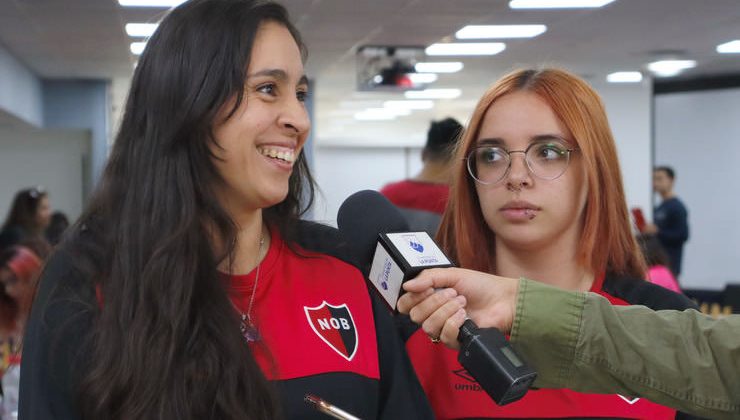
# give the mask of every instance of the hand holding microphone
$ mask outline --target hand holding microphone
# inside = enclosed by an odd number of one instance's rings
[[[400,297],[397,305],[399,312],[408,314],[414,322],[420,324],[429,335],[438,337],[447,346],[454,349],[459,349],[458,333],[460,328],[468,317],[481,326],[495,328],[504,333],[510,333],[516,308],[516,297],[518,290],[517,280],[459,268],[450,268],[442,270],[434,269],[425,270],[417,277],[404,283],[402,288],[407,292]]]
[[[437,267],[453,267],[451,262],[425,232],[408,232],[408,226],[400,213],[386,198],[374,191],[361,191],[350,196],[339,209],[338,220],[339,229],[349,244],[369,280],[385,300],[390,308],[395,309],[404,282],[416,276],[426,269]],[[536,377],[536,373],[519,357],[500,331],[494,328],[479,329],[471,319],[464,320],[458,327],[457,339],[461,345],[458,360],[497,404],[502,405],[518,400],[524,396]],[[456,315],[458,319],[465,314],[458,312],[465,303],[465,298],[455,298],[456,292],[447,291],[437,292],[422,284],[419,291],[423,294],[408,299],[424,303],[434,318],[431,323],[439,322],[446,312],[438,313],[439,306],[429,302],[441,302],[446,311],[455,310],[450,315]],[[437,293],[457,300],[453,303],[443,301]],[[451,323],[447,331],[448,335],[457,328]],[[430,320],[416,315],[414,321],[425,319],[424,323]],[[423,329],[429,333],[429,324]],[[437,269],[442,272],[453,268]],[[446,337],[446,343],[453,341]]]

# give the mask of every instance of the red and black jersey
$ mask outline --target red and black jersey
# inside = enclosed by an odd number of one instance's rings
[[[401,321],[407,340],[406,346],[415,369],[438,419],[515,418],[614,418],[637,419],[674,419],[676,411],[644,399],[614,394],[586,394],[564,389],[546,389],[530,390],[521,400],[499,407],[457,361],[458,352],[432,343],[422,330],[414,327],[406,317]],[[605,297],[614,305],[641,304],[657,309],[675,309],[682,310],[696,306],[685,297],[645,281],[608,276],[597,279],[590,290]]]
[[[282,418],[323,420],[328,417],[304,402],[305,394],[311,393],[362,419],[426,419],[434,417],[406,354],[391,315],[379,298],[369,292],[361,272],[349,263],[348,252],[336,229],[302,221],[291,235],[297,239],[289,245],[274,232],[270,248],[261,266],[251,317],[259,329],[262,339],[252,344],[253,352],[266,377],[275,384],[281,402]],[[96,310],[104,301],[66,252],[56,252],[49,262],[40,284],[34,311],[27,326],[21,378],[20,410],[22,418],[35,419],[77,420],[81,417],[74,396],[90,350],[88,337],[94,323]],[[241,312],[247,312],[255,274],[227,278],[233,303]]]
[[[294,252],[281,238],[276,229],[272,230],[270,248],[260,267],[260,272],[251,313],[251,317],[260,334],[260,340],[251,343],[253,352],[266,377],[277,383],[287,418],[326,418],[303,401],[307,393],[314,394],[360,418],[428,418],[432,415],[395,331],[391,316],[381,304],[374,303],[361,272],[354,266],[326,253],[333,244],[339,243],[332,235],[331,230],[319,225],[304,224],[300,243]],[[231,277],[229,291],[232,301],[240,311],[247,313],[257,269],[248,274]]]

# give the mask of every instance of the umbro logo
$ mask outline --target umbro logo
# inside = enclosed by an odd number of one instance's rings
[[[483,389],[466,369],[453,370],[452,373],[460,378],[464,379],[466,382],[462,383],[458,382],[454,384],[454,390],[459,391],[482,391]]]

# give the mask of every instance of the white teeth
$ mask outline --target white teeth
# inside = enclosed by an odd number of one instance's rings
[[[264,155],[273,158],[279,159],[289,163],[294,163],[295,157],[293,151],[287,150],[289,151],[267,148],[259,148],[259,152]]]

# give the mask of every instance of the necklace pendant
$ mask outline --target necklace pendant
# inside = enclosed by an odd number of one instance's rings
[[[260,336],[259,332],[257,328],[250,324],[242,323],[241,328],[241,332],[243,336],[247,342],[255,342],[260,340]]]

